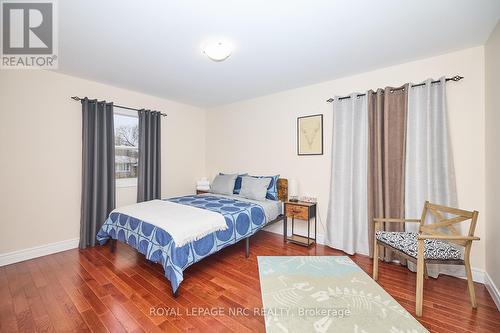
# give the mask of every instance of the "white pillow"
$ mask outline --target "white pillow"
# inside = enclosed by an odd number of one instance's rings
[[[259,178],[244,176],[242,178],[242,182],[241,189],[239,195],[249,199],[261,201],[265,201],[267,192],[267,187],[268,189],[271,179],[272,178]]]
[[[236,179],[238,175],[236,174],[226,174],[222,175],[218,174],[215,178],[212,183],[211,188],[211,192],[214,193],[228,195],[233,195],[233,192],[235,184]]]

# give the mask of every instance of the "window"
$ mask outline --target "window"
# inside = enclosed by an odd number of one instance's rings
[[[138,149],[138,118],[136,112],[130,112],[124,109],[115,108],[114,120],[115,142],[115,167],[116,187],[122,187],[137,186]]]

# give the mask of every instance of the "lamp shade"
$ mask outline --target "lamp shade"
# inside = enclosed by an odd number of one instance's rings
[[[298,195],[298,183],[296,179],[290,179],[288,183],[288,193],[290,197],[297,197]]]
[[[203,51],[207,56],[209,58],[214,61],[218,62],[223,61],[231,55],[233,47],[229,42],[225,41],[216,41],[218,42],[211,41],[213,42],[208,42],[202,47]]]

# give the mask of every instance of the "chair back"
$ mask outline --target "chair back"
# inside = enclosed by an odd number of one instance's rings
[[[424,206],[420,223],[419,232],[423,234],[434,235],[448,235],[463,236],[456,227],[458,223],[460,223],[471,220],[468,233],[466,236],[474,236],[475,229],[479,212],[475,211],[468,211],[441,205],[433,204],[428,201],[426,201]],[[465,240],[451,240],[449,241],[459,245],[464,246],[469,242]],[[425,224],[428,214],[436,218],[434,223]]]

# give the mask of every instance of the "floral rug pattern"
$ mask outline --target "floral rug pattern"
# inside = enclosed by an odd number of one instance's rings
[[[259,256],[258,261],[266,328],[267,333],[302,332],[343,332],[364,333],[377,332],[406,333],[429,332],[347,256]]]

